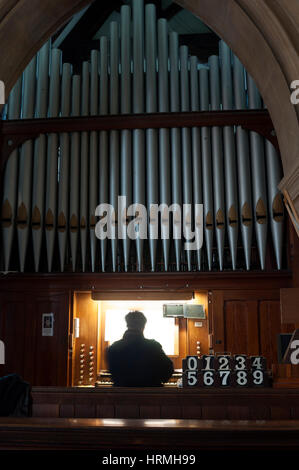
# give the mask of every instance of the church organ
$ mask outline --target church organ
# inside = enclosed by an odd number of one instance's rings
[[[276,359],[275,336],[285,329],[292,329],[295,325],[281,326],[278,289],[292,286],[289,234],[278,184],[283,177],[279,154],[270,141],[247,126],[230,122],[221,126],[205,124],[180,126],[179,121],[187,113],[245,112],[267,112],[256,85],[240,61],[223,41],[219,41],[219,55],[212,55],[204,65],[182,45],[176,32],[170,30],[166,19],[156,17],[156,6],[134,0],[131,6],[121,6],[119,22],[111,21],[109,35],[100,37],[99,48],[90,51],[90,60],[83,62],[81,72],[74,73],[72,65],[64,62],[62,52],[48,41],[31,61],[13,88],[3,115],[4,122],[17,121],[21,125],[31,120],[71,119],[69,126],[81,117],[87,120],[98,117],[118,120],[122,123],[98,130],[85,130],[78,125],[69,131],[53,132],[51,128],[17,146],[8,158],[3,176],[2,225],[3,256],[0,331],[4,339],[27,334],[33,341],[28,357],[32,359],[36,351],[43,351],[43,359],[50,364],[49,378],[37,358],[33,373],[27,359],[18,360],[23,355],[19,349],[12,365],[36,385],[86,385],[95,383],[105,347],[98,343],[95,306],[90,300],[93,290],[104,291],[116,296],[125,292],[146,292],[150,295],[161,291],[170,296],[172,292],[205,292],[207,317],[201,339],[193,321],[180,322],[180,342],[185,345],[177,361],[189,354],[196,354],[199,340],[204,354],[230,352],[234,354],[265,355],[270,366]],[[149,217],[151,204],[191,204],[192,216],[186,224],[170,219],[170,239],[162,213],[159,217],[159,238],[155,240],[152,224],[148,224],[146,240],[137,236],[135,240],[128,238],[126,229],[131,220],[126,209],[110,228],[116,238],[100,240],[96,238],[96,206],[105,202],[117,209],[119,195],[126,196],[126,204],[144,204]],[[195,204],[203,204],[203,247],[194,251],[183,250],[188,234],[198,223]],[[40,338],[40,316],[46,312],[54,312],[54,337]],[[81,315],[85,324],[87,339],[75,339],[73,321]],[[172,114],[177,116],[176,121],[157,128],[153,119],[161,113],[161,120]],[[133,117],[147,124],[142,128],[133,128],[129,121]],[[18,320],[14,331],[9,316],[13,313]],[[58,358],[60,372],[56,373],[53,358]],[[83,298],[82,311],[76,309]],[[7,358],[14,349],[10,343]],[[128,127],[120,120],[128,118]],[[182,231],[186,237],[175,237]]]

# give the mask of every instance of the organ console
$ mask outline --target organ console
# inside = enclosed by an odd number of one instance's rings
[[[180,45],[177,32],[168,32],[167,19],[157,19],[155,5],[144,5],[142,0],[134,0],[131,6],[121,6],[120,22],[111,22],[109,35],[101,37],[99,50],[91,50],[89,61],[83,62],[81,74],[74,74],[71,65],[63,62],[62,53],[48,41],[31,61],[11,91],[4,116],[6,120],[65,117],[119,116],[131,113],[149,115],[147,129],[96,130],[41,134],[36,140],[29,139],[11,153],[6,166],[3,185],[2,220],[2,235],[4,247],[3,270],[47,272],[101,272],[158,271],[265,270],[266,246],[273,245],[277,270],[281,270],[285,263],[283,246],[284,222],[282,199],[277,186],[282,177],[279,157],[273,145],[256,132],[246,130],[239,125],[150,128],[150,120],[153,113],[173,113],[263,109],[264,105],[255,84],[238,59],[222,40],[219,44],[219,55],[211,56],[207,64],[200,64],[196,56],[190,56],[187,46]],[[169,240],[162,235],[168,231],[162,215],[159,221],[160,240],[153,238],[153,227],[148,223],[147,241],[138,236],[132,242],[125,231],[130,217],[124,212],[125,225],[116,219],[111,229],[114,236],[111,240],[98,240],[95,235],[96,219],[95,210],[100,203],[110,203],[117,211],[118,195],[126,196],[127,204],[143,204],[150,215],[151,204],[192,204],[191,227],[196,224],[195,204],[203,204],[204,246],[194,251],[184,251],[184,239],[175,236],[182,227],[174,223]],[[121,225],[121,236],[116,228]],[[255,259],[256,248],[259,259]]]

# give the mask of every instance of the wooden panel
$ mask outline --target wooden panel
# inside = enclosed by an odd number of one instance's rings
[[[299,312],[298,308],[299,298],[299,288],[281,288],[280,291],[281,316],[281,323],[299,323]]]
[[[277,351],[277,335],[281,332],[280,311],[280,305],[279,301],[261,301],[259,305],[259,324],[260,346],[260,354],[266,357],[267,361],[268,367],[273,363],[278,362]]]
[[[279,288],[292,287],[292,272],[275,272],[271,273],[255,272],[219,272],[148,273],[84,273],[42,274],[38,276],[31,274],[10,274],[1,278],[1,292],[30,291],[34,290],[39,291],[50,289],[54,291],[89,291],[93,288],[97,290],[114,291],[116,287],[121,290],[135,290],[141,286],[145,290],[159,290],[167,292],[176,291],[189,291],[206,290],[224,292],[242,292],[244,296],[248,292],[249,297],[256,292],[264,292],[265,297],[269,293],[272,299],[275,292],[279,299]],[[238,290],[233,291],[237,286]]]
[[[271,406],[271,419],[274,420],[278,420],[282,419],[283,420],[287,420],[291,419],[291,415],[292,413],[291,408],[288,408],[284,406]]]
[[[59,404],[46,404],[48,405],[42,404],[38,404],[33,403],[32,408],[32,416],[35,417],[58,417],[60,416],[59,411]]]
[[[115,417],[118,418],[124,418],[122,419],[129,418],[139,418],[139,407],[138,405],[126,404],[117,404],[115,407]]]
[[[35,301],[34,308],[36,323],[36,333],[34,337],[36,342],[36,349],[37,353],[34,359],[35,369],[35,379],[34,383],[37,385],[67,385],[67,365],[68,343],[68,295],[59,293],[52,293],[47,296],[38,296]],[[42,313],[54,312],[54,326],[53,337],[42,336]]]
[[[286,331],[293,331],[294,325],[289,324],[282,326],[280,320],[280,315],[279,290],[275,289],[267,290],[250,290],[232,290],[212,291],[212,314],[209,322],[212,338],[214,352],[217,353],[225,351],[233,353],[243,353],[248,355],[261,354],[265,355],[268,361],[268,367],[271,368],[271,364],[277,362],[277,334]]]
[[[71,418],[75,416],[75,406],[72,404],[61,404],[59,410],[59,416],[62,418]]]
[[[212,457],[212,461],[223,465],[223,457],[228,458],[227,450],[234,451],[228,456],[234,460],[239,456],[246,457],[246,450],[253,452],[251,461],[257,461],[255,451],[268,450],[267,464],[271,455],[277,458],[277,451],[284,451],[284,455],[278,454],[279,462],[286,464],[289,451],[289,462],[296,454],[291,451],[298,451],[299,427],[299,421],[267,421],[255,422],[243,420],[181,420],[177,419],[152,421],[136,419],[128,419],[116,420],[112,425],[103,419],[71,419],[63,418],[53,419],[26,418],[26,424],[22,418],[0,418],[0,449],[13,451],[24,450],[49,450],[54,451],[61,450],[76,451],[74,458],[83,457],[86,464],[86,459],[91,451],[96,451],[97,463],[99,459],[99,451],[104,451],[107,457],[107,451],[114,450],[116,456],[120,454],[116,450],[125,450],[132,455],[137,452],[150,450],[155,452],[163,450],[171,453],[175,450],[191,450],[199,452],[201,464],[203,450],[208,468]],[[77,451],[85,451],[84,455],[80,455]],[[208,458],[204,451],[209,451]]]
[[[80,418],[84,418],[82,417],[88,418],[92,418],[96,417],[96,409],[95,404],[91,404],[93,403],[89,404],[76,404],[75,407],[75,417]]]
[[[226,407],[223,406],[207,405],[206,406],[202,406],[202,419],[210,419],[208,420],[217,419],[226,419],[227,417],[227,412]]]
[[[205,311],[206,315],[206,319],[202,320],[194,320],[188,319],[188,338],[187,342],[188,346],[188,355],[197,355],[197,341],[201,342],[200,343],[200,354],[209,354],[208,337],[209,326],[208,324],[209,320],[208,313],[208,298],[207,293],[196,292],[195,295],[196,302],[204,306]],[[201,323],[202,325],[201,327],[197,327],[195,323]]]
[[[151,419],[157,418],[161,418],[161,409],[160,405],[141,405],[140,408],[139,415],[140,413],[140,418],[153,418]]]
[[[115,418],[115,409],[114,405],[97,405],[96,408],[96,416],[100,418]]]
[[[13,296],[1,296],[1,325],[0,338],[5,344],[5,365],[3,368],[4,375],[11,373],[16,373],[21,375],[26,381],[27,379],[24,373],[25,349],[25,335],[26,313],[24,307],[25,303],[23,294],[18,295],[17,293]]]
[[[0,337],[4,340],[6,347],[6,363],[3,369],[3,374],[18,373],[32,385],[67,385],[67,354],[68,308],[68,295],[54,292],[42,294],[38,293],[18,292],[13,293],[1,294],[1,326]],[[42,337],[42,314],[54,312],[54,337]]]
[[[45,417],[70,415],[76,409],[74,416],[84,418],[95,416],[101,418],[122,418],[131,417],[149,419],[159,418],[206,419],[244,419],[248,420],[279,419],[294,419],[298,417],[298,412],[299,393],[298,389],[274,389],[270,388],[258,389],[199,389],[179,389],[167,387],[140,389],[132,389],[117,387],[80,388],[34,387],[32,392],[33,398],[33,408],[34,416],[40,416]]]
[[[212,333],[213,337],[212,347],[215,353],[218,352],[222,352],[225,348],[225,337],[224,322],[223,291],[214,291],[212,295],[212,319],[213,329]]]
[[[225,342],[225,351],[234,354],[241,354],[252,355],[259,354],[258,329],[258,303],[255,301],[251,301],[226,301],[224,305]]]
[[[250,415],[249,407],[247,406],[228,406],[227,411],[227,419],[232,420],[248,420]]]

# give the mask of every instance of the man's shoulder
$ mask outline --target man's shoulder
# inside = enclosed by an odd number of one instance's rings
[[[145,338],[145,342],[149,345],[158,349],[162,349],[162,345],[157,341],[154,339],[149,339]]]
[[[116,350],[121,347],[124,343],[124,340],[123,339],[119,339],[121,340],[118,340],[112,343],[107,349],[108,353],[110,351]]]

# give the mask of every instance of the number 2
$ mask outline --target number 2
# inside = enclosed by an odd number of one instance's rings
[[[219,370],[222,370],[229,369],[229,363],[228,358],[223,356],[224,357],[219,357]]]

